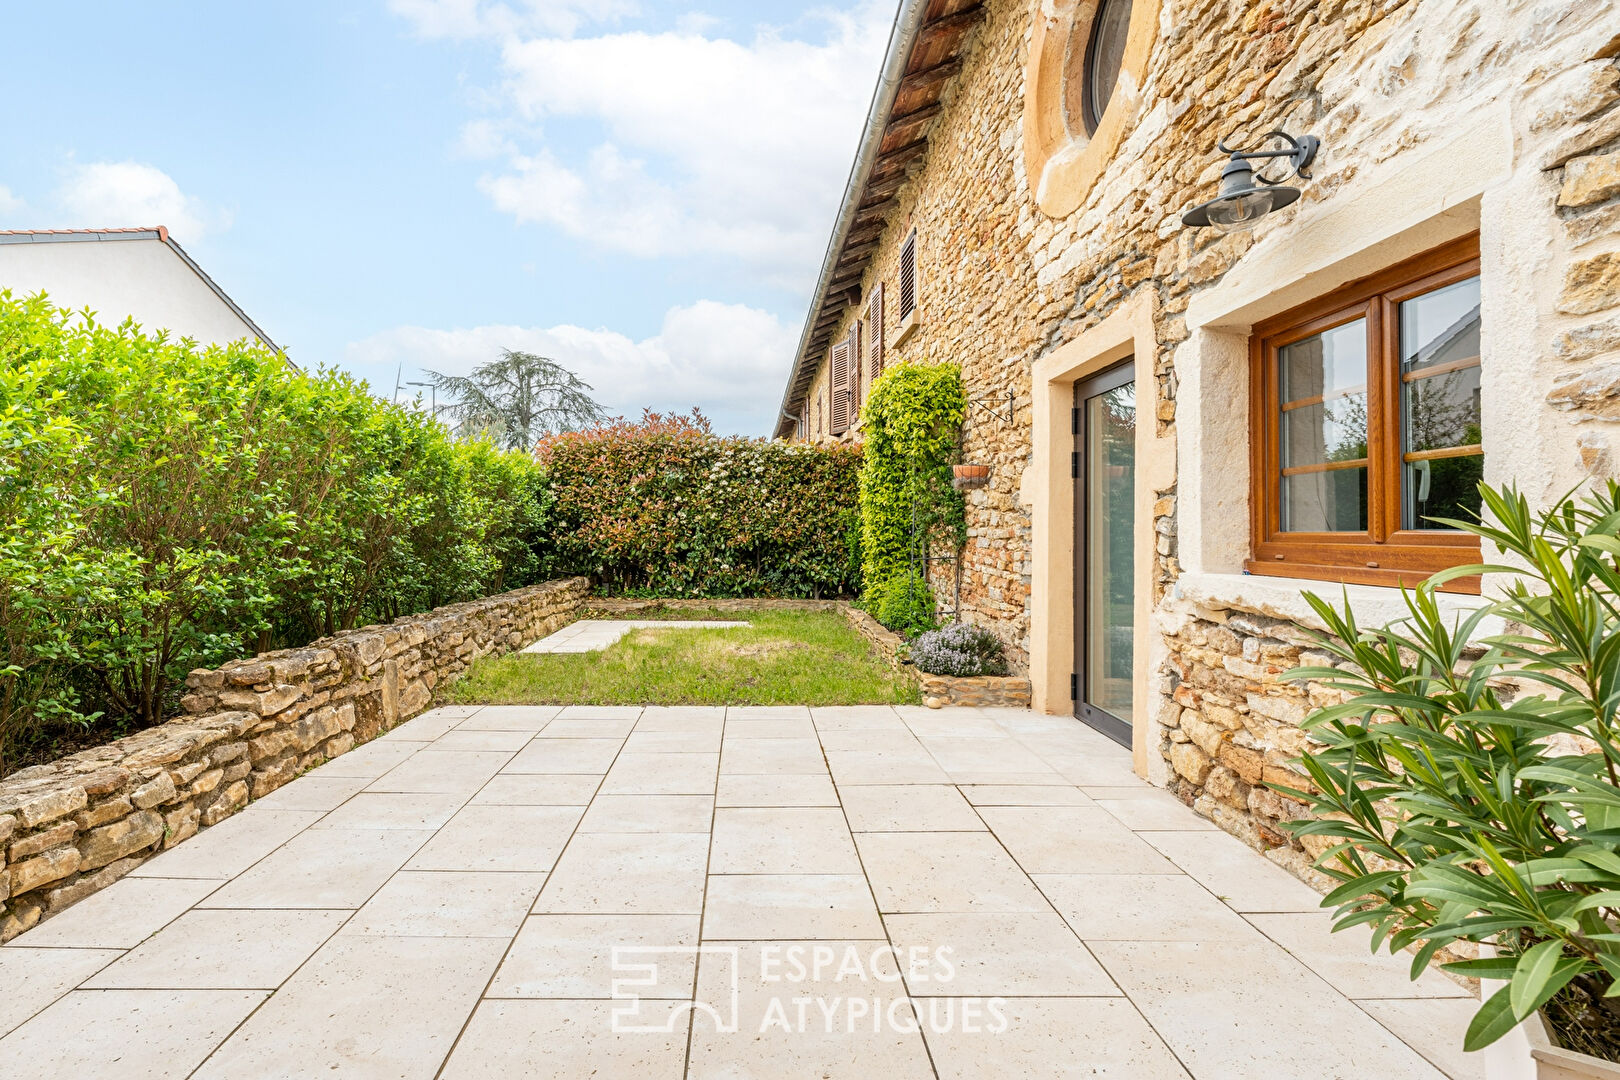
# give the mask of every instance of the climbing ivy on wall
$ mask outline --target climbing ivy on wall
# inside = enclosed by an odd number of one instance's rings
[[[862,414],[864,450],[860,481],[864,591],[865,606],[893,629],[925,629],[932,610],[925,584],[914,579],[913,570],[922,570],[922,558],[933,545],[948,544],[958,549],[966,544],[964,501],[951,485],[951,463],[957,455],[966,402],[959,366],[949,363],[904,363],[888,369],[873,385]],[[890,595],[896,588],[905,588],[906,598]]]

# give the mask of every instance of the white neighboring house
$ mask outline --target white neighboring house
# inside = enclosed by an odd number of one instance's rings
[[[173,337],[189,337],[202,344],[224,344],[245,338],[256,339],[273,350],[278,347],[172,238],[166,226],[143,228],[0,231],[0,287],[20,297],[44,291],[55,305],[75,310],[92,309],[101,325],[116,326],[129,316],[149,332],[167,328]]]

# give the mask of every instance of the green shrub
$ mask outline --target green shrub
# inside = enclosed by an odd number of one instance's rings
[[[882,583],[876,594],[867,598],[874,617],[884,626],[909,638],[933,629],[938,625],[935,615],[935,603],[932,591],[921,575],[903,570]]]
[[[1338,908],[1337,929],[1371,926],[1373,948],[1421,945],[1411,965],[1414,979],[1439,949],[1461,942],[1493,943],[1499,955],[1446,964],[1451,971],[1505,984],[1486,991],[1464,1047],[1486,1046],[1541,1007],[1566,1046],[1612,1060],[1620,1055],[1620,761],[1620,487],[1612,482],[1580,502],[1568,500],[1537,514],[1515,490],[1481,487],[1488,524],[1442,522],[1475,533],[1512,557],[1512,566],[1467,567],[1434,577],[1407,596],[1411,615],[1397,627],[1369,630],[1358,625],[1347,601],[1341,610],[1309,597],[1331,634],[1321,641],[1338,666],[1299,669],[1293,677],[1315,679],[1350,695],[1346,703],[1314,712],[1305,727],[1327,747],[1302,759],[1315,792],[1282,791],[1307,803],[1318,819],[1291,823],[1294,833],[1333,841],[1317,863],[1341,884],[1323,903]],[[1461,621],[1443,615],[1434,592],[1442,582],[1484,570],[1513,575],[1501,599]],[[1470,641],[1488,614],[1504,619],[1506,633]]]
[[[588,573],[610,590],[622,594],[723,597],[752,596],[817,597],[852,594],[860,581],[851,534],[858,519],[854,488],[861,455],[857,449],[714,436],[702,416],[664,416],[648,412],[639,422],[617,421],[583,431],[551,436],[541,441],[537,455],[546,473],[547,536],[544,565],[549,574]]]
[[[528,455],[503,453],[483,443],[458,443],[425,413],[374,399],[364,384],[336,372],[300,373],[267,349],[245,343],[205,347],[126,324],[108,328],[35,297],[20,300],[0,291],[0,619],[0,775],[11,756],[68,722],[96,717],[153,724],[174,708],[183,676],[191,668],[526,583],[539,569],[535,545],[543,518],[539,471]]]
[[[967,540],[963,499],[951,486],[951,464],[957,455],[966,402],[959,368],[952,364],[901,363],[888,369],[875,382],[861,413],[864,450],[859,486],[865,607],[883,624],[894,630],[934,626],[931,598],[924,618],[917,615],[917,606],[928,593],[926,583],[919,592],[912,582],[897,592],[890,584],[897,576],[913,575],[933,546],[941,543],[959,550]]]

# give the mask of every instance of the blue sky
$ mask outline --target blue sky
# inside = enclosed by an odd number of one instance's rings
[[[769,428],[894,15],[894,0],[664,2],[660,0],[316,0],[243,3],[95,0],[42,4],[0,0],[10,46],[0,70],[0,99],[8,102],[0,147],[0,228],[164,225],[299,364],[345,366],[389,393],[397,368],[460,371],[508,346],[547,353],[578,369],[615,413],[702,406],[721,430],[763,435]]]

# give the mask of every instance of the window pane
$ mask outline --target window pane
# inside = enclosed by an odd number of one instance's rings
[[[1131,0],[1102,0],[1093,25],[1087,51],[1089,108],[1086,123],[1088,131],[1094,132],[1107,106],[1119,77],[1128,35],[1132,5]]]
[[[1367,365],[1365,320],[1357,320],[1279,349],[1279,464],[1283,474],[1280,486],[1280,526],[1283,531],[1365,531],[1367,527]]]
[[[1481,444],[1479,343],[1481,330],[1479,278],[1471,278],[1402,303],[1399,307],[1402,382],[1403,526],[1410,529],[1447,528],[1425,519],[1438,516],[1469,521],[1481,507],[1477,486],[1483,476],[1483,457],[1473,449]],[[1459,454],[1442,453],[1459,447]]]
[[[1086,400],[1086,584],[1086,701],[1128,723],[1132,719],[1134,604],[1134,484],[1136,409],[1134,381]]]
[[[1365,532],[1368,526],[1367,517],[1368,493],[1366,467],[1353,467],[1327,471],[1284,476],[1281,482],[1281,530],[1291,532]]]

